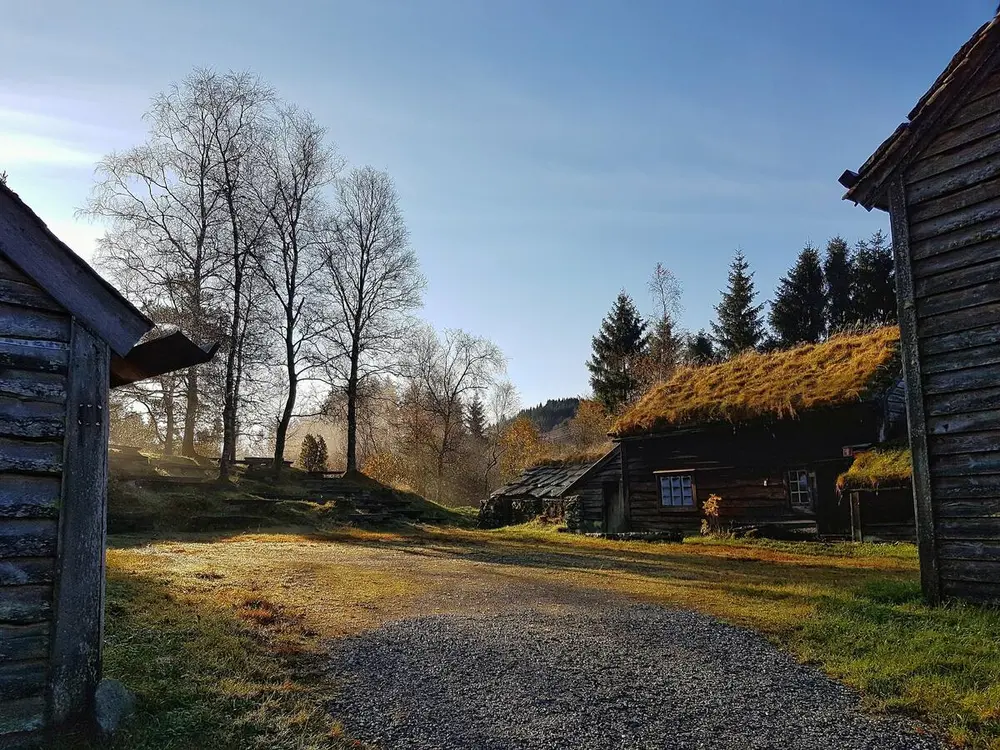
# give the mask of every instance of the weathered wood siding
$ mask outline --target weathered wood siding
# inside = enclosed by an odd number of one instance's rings
[[[46,722],[47,703],[45,695],[54,624],[54,585],[57,579],[56,558],[58,550],[64,455],[65,410],[72,321],[51,298],[0,255],[0,735],[37,730]]]
[[[925,584],[938,589],[929,595],[1000,599],[1000,318],[1000,74],[994,72],[968,99],[919,158],[907,167],[902,178],[900,205],[894,212],[894,240],[909,250],[896,260],[908,261],[915,315],[916,346],[919,354],[919,386],[912,384],[925,416],[929,497],[922,499],[918,481],[917,500],[930,504],[926,514],[932,527],[922,530],[924,565],[932,574]]]
[[[616,486],[621,493],[621,458],[620,451],[616,451],[604,464],[583,479],[572,491],[579,499],[584,530],[595,532],[608,531],[605,527],[604,486],[612,484]]]
[[[702,517],[701,506],[711,493],[721,497],[720,516],[724,524],[754,523],[811,517],[790,507],[785,472],[794,469],[807,469],[816,473],[818,495],[813,515],[822,533],[842,533],[849,530],[850,511],[835,493],[835,478],[852,460],[843,456],[844,446],[878,442],[883,410],[880,404],[866,402],[817,415],[765,425],[720,426],[694,430],[682,430],[670,435],[624,440],[625,472],[631,531],[655,531],[679,527],[691,531],[699,529]],[[657,472],[689,472],[694,478],[697,506],[688,510],[662,506]]]

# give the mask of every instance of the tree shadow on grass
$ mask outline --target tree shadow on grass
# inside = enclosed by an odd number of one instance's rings
[[[137,710],[109,745],[92,745],[79,738],[60,744],[68,750],[108,747],[112,750],[159,750],[187,748],[333,750],[357,746],[331,732],[332,722],[324,707],[329,686],[313,651],[320,644],[311,642],[299,619],[277,604],[257,599],[224,604],[180,593],[154,577],[113,569],[108,571],[104,660],[104,676],[120,679],[137,697]]]

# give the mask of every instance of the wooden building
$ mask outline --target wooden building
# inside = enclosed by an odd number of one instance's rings
[[[909,450],[897,446],[857,453],[850,468],[837,478],[837,492],[849,502],[851,522],[851,537],[852,541],[877,542],[916,541],[915,511],[912,496],[912,464]]]
[[[152,327],[151,322],[61,242],[16,195],[0,183],[0,746],[59,746],[51,735],[62,727],[89,721],[101,672],[108,426],[107,400],[111,382],[123,383],[205,361],[214,350],[198,347],[181,335],[134,346]]]
[[[821,343],[768,354],[750,353],[717,365],[681,369],[669,380],[655,387],[617,421],[612,431],[621,451],[623,515],[629,532],[654,532],[679,528],[691,533],[700,529],[706,501],[712,496],[719,512],[711,520],[724,529],[754,526],[845,536],[850,533],[850,510],[836,490],[837,477],[851,466],[853,452],[879,444],[905,432],[898,354],[898,328],[888,327],[865,333],[842,335]]]
[[[898,128],[857,171],[841,175],[847,198],[865,207],[889,210],[895,258],[904,368],[923,589],[932,603],[948,596],[984,601],[1000,600],[1000,20],[994,18],[971,37]]]

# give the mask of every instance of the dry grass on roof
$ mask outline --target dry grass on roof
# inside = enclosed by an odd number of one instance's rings
[[[841,334],[819,344],[810,344],[772,353],[748,353],[716,365],[680,368],[670,379],[655,386],[615,423],[612,433],[619,436],[645,434],[684,425],[714,422],[741,422],[763,417],[783,418],[794,417],[808,410],[841,405],[860,400],[877,389],[888,386],[899,376],[898,327],[888,326],[869,331]]]
[[[614,446],[610,440],[584,449],[561,449],[555,448],[550,452],[539,457],[529,468],[544,466],[558,467],[579,464],[589,464],[596,463],[611,451]]]
[[[850,468],[836,479],[838,491],[863,490],[876,490],[881,488],[902,487],[909,485],[912,474],[911,454],[909,448],[887,448],[867,451],[856,456]]]

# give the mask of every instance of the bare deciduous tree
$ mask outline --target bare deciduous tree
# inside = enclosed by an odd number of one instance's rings
[[[499,348],[492,342],[460,330],[448,329],[440,336],[430,326],[416,332],[411,358],[408,363],[409,377],[418,384],[423,407],[431,417],[434,429],[428,435],[435,461],[436,499],[441,500],[446,462],[450,454],[455,452],[462,425],[463,403],[468,397],[489,387],[505,369],[505,360]]]
[[[264,144],[264,179],[256,184],[257,197],[267,216],[270,238],[259,259],[262,278],[278,308],[279,314],[271,327],[280,342],[281,359],[285,374],[282,402],[274,434],[274,471],[281,471],[289,425],[294,415],[301,382],[327,361],[321,353],[321,344],[331,331],[329,296],[320,278],[324,257],[320,249],[322,200],[319,192],[333,180],[342,162],[324,142],[325,132],[310,115],[286,107],[275,114],[269,136]]]
[[[90,197],[80,214],[108,222],[108,230],[98,243],[97,262],[132,299],[151,314],[155,322],[180,325],[197,338],[209,340],[218,334],[213,325],[221,261],[217,234],[223,219],[221,197],[216,189],[214,173],[217,166],[211,126],[190,79],[155,97],[146,118],[149,128],[146,143],[105,157],[96,167],[97,180]],[[198,368],[185,372],[185,409],[182,454],[193,456],[200,403]]]
[[[487,410],[488,420],[485,432],[485,453],[483,465],[483,498],[487,498],[496,485],[505,450],[505,442],[504,437],[509,424],[514,417],[519,407],[519,399],[514,385],[508,381],[502,381],[495,384],[490,393]]]
[[[337,372],[347,399],[347,469],[349,473],[357,470],[357,408],[359,391],[365,379],[384,372],[392,366],[405,334],[413,326],[409,314],[420,305],[425,281],[419,272],[417,257],[408,245],[408,235],[391,178],[384,172],[366,167],[353,170],[339,184],[335,217],[326,258],[339,323],[331,331],[332,346],[340,356]]]

